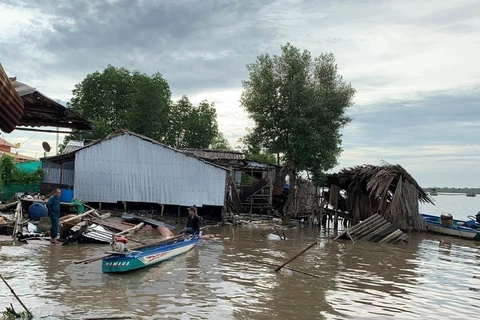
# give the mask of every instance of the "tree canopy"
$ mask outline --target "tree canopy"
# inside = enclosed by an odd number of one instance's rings
[[[281,55],[271,56],[267,54],[260,55],[255,63],[247,65],[249,79],[243,82],[243,89],[241,104],[253,120],[255,125],[248,137],[273,154],[280,154],[282,163],[290,174],[290,189],[294,189],[297,172],[306,171],[310,173],[314,182],[320,185],[324,172],[334,167],[341,152],[341,134],[339,130],[352,120],[344,112],[352,105],[355,92],[351,85],[346,83],[339,74],[334,55],[330,53],[323,54],[313,58],[308,51],[301,51],[289,43],[281,47]]]
[[[229,150],[232,148],[229,142],[228,141],[220,131],[215,138],[213,140],[211,146],[212,149],[219,150]]]
[[[75,132],[65,138],[64,145],[70,140],[95,139],[101,139],[119,129],[126,129],[178,148],[206,148],[217,135],[218,129],[215,106],[207,101],[202,101],[198,106],[194,106],[185,95],[175,103],[171,101],[171,92],[167,82],[160,73],[156,73],[151,76],[124,68],[117,68],[110,65],[104,70],[87,75],[83,81],[75,86],[72,99],[69,103],[70,108],[89,120],[95,125],[91,133]]]

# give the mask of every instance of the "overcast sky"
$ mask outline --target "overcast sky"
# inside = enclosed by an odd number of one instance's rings
[[[279,54],[280,46],[288,42],[315,55],[325,52],[333,52],[337,58],[340,74],[357,89],[354,106],[348,111],[354,121],[344,130],[343,145],[344,151],[336,169],[366,163],[379,165],[382,160],[404,166],[422,186],[480,186],[480,106],[480,0],[394,1],[331,1],[257,0],[219,1],[195,0],[189,1],[107,0],[103,1],[21,0],[2,0],[0,4],[0,61],[8,74],[53,98],[68,101],[74,86],[88,74],[103,69],[109,64],[135,69],[150,74],[160,71],[169,83],[174,98],[187,94],[195,103],[205,98],[216,104],[220,129],[234,146],[252,124],[239,105],[241,81],[247,79],[246,64],[254,61],[262,53]],[[55,146],[55,135],[18,131],[2,136],[13,143],[23,143],[18,152],[39,157],[42,153],[41,142],[46,140]]]

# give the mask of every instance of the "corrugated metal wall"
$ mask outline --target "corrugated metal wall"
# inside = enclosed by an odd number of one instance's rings
[[[43,181],[45,183],[59,184],[63,184],[67,185],[74,186],[74,161],[67,162],[60,165],[61,164],[54,163],[47,160],[42,160],[42,166],[44,174]]]
[[[126,133],[101,142],[97,144],[77,152],[75,160],[75,175],[74,196],[89,202],[115,203],[120,201],[154,203],[186,206],[194,204],[198,206],[205,205],[220,206],[224,205],[226,171],[179,152]]]

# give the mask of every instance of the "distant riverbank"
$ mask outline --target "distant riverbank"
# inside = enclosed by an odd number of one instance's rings
[[[444,187],[440,187],[442,188],[436,187],[427,187],[429,188],[424,188],[427,192],[432,190],[436,190],[439,193],[462,193],[460,194],[473,193],[480,194],[480,187],[478,188],[462,188]]]

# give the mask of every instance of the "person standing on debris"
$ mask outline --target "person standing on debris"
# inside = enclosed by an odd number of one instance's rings
[[[196,213],[196,208],[192,207],[189,207],[188,210],[189,215],[186,226],[181,232],[180,230],[180,234],[186,234],[184,233],[193,234],[198,234],[200,230],[200,221],[198,216]]]
[[[61,194],[61,190],[60,189],[56,189],[54,194],[48,200],[46,205],[48,210],[48,214],[51,220],[51,233],[50,238],[51,236],[50,242],[55,244],[59,242],[56,239],[58,234],[58,230],[60,214],[60,201],[59,199]]]

